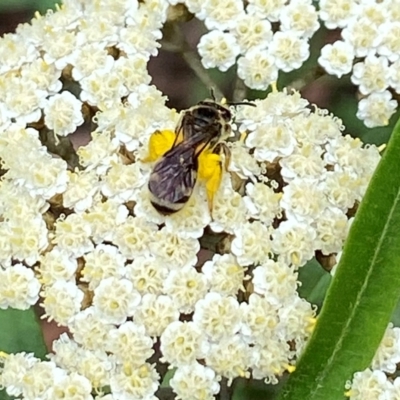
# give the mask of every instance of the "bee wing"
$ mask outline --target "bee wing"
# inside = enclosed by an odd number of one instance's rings
[[[149,187],[150,191],[155,197],[174,204],[183,204],[187,202],[193,191],[197,177],[197,160],[194,154],[195,149],[183,143],[174,147],[163,156],[159,162],[155,165],[149,181]]]

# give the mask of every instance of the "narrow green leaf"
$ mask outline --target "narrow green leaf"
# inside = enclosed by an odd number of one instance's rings
[[[301,284],[298,290],[300,296],[305,299],[309,302],[318,306],[318,310],[320,308],[324,299],[332,277],[328,272],[324,270],[315,258],[299,269],[299,274],[298,279]]]
[[[41,328],[33,308],[25,311],[12,309],[0,310],[0,351],[8,353],[14,353],[21,352],[34,353],[36,357],[43,359],[46,355],[47,351],[43,338]]]
[[[340,264],[330,287],[313,335],[295,371],[289,379],[280,396],[280,400],[327,400],[344,399],[345,382],[351,378],[354,372],[363,370],[368,367],[383,336],[385,330],[400,296],[400,276],[399,272],[400,254],[400,120],[396,126],[384,155],[371,181],[370,185],[358,211],[346,242]]]
[[[392,315],[391,320],[391,321],[395,327],[400,327],[400,301],[398,301],[397,305]]]

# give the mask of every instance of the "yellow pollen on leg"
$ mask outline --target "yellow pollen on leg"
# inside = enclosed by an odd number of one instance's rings
[[[169,150],[170,150],[175,140],[176,136],[175,131],[166,130],[161,131],[157,131],[151,135],[149,142],[148,151],[148,156],[142,161],[149,162],[155,161],[163,155]]]
[[[199,178],[206,182],[206,187],[207,197],[209,205],[210,210],[212,209],[214,196],[218,189],[221,183],[222,177],[221,156],[217,154],[208,152],[203,152],[199,157],[199,168],[198,170]]]

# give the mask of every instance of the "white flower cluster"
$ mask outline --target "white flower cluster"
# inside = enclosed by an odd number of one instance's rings
[[[221,378],[251,377],[275,384],[284,372],[291,369],[315,325],[315,308],[297,295],[297,270],[319,251],[326,255],[340,252],[349,226],[348,211],[360,201],[380,156],[375,146],[364,147],[360,141],[341,134],[341,122],[325,112],[311,109],[298,93],[274,93],[250,106],[237,108],[235,133],[243,138],[230,144],[232,157],[228,172],[224,174],[210,213],[204,186],[199,182],[184,209],[170,216],[160,215],[151,204],[147,185],[152,166],[147,160],[149,138],[156,129],[174,129],[180,115],[165,106],[165,97],[149,83],[147,60],[156,53],[168,4],[165,0],[101,0],[94,2],[70,0],[59,10],[19,27],[16,34],[0,38],[0,88],[0,117],[0,175],[0,307],[28,308],[40,299],[44,317],[68,328],[71,336],[63,335],[53,343],[54,354],[45,363],[28,354],[2,355],[0,383],[12,395],[25,399],[154,399],[160,384],[160,374],[149,360],[157,357],[176,371],[169,384],[181,399],[213,399],[218,392]],[[61,137],[70,134],[82,121],[86,109],[97,110],[91,143],[78,149],[80,169],[69,170],[66,162],[52,155],[41,141],[43,130],[52,130]],[[228,12],[217,2],[210,2],[207,24],[212,27]],[[219,237],[220,245],[211,255],[202,244]],[[61,86],[66,81],[79,92],[79,98]],[[253,15],[257,15],[260,5],[249,1]],[[269,13],[274,16],[281,8],[277,1]],[[236,2],[231,2],[230,18],[234,16]],[[111,393],[101,393],[107,386]]]
[[[351,72],[351,80],[358,88],[363,97],[358,104],[357,117],[364,121],[367,127],[387,125],[391,117],[397,109],[398,103],[393,97],[391,92],[400,93],[400,3],[396,0],[377,1],[373,0],[321,0],[319,3],[320,11],[319,15],[328,29],[341,29],[341,40],[325,45],[322,49],[318,62],[328,73],[340,77]]]
[[[216,67],[222,71],[226,71],[237,62],[237,74],[250,89],[266,90],[271,83],[277,80],[279,71],[289,72],[299,68],[310,55],[309,40],[319,27],[318,13],[311,0],[293,0],[289,2],[282,0],[267,1],[253,0],[246,2],[242,0],[229,0],[225,1],[211,0],[206,0],[202,2],[190,0],[170,0],[170,4],[184,3],[190,12],[203,21],[209,32],[202,36],[198,45],[198,50],[205,68],[211,68]],[[279,23],[279,31],[274,27]]]
[[[397,365],[400,361],[400,329],[390,324],[378,349],[372,362],[371,367],[363,371],[354,374],[352,382],[347,382],[347,389],[351,389],[345,394],[350,400],[379,399],[392,400],[396,400],[400,398],[400,378],[393,376],[397,369]]]
[[[279,71],[288,72],[300,68],[310,55],[309,40],[320,27],[320,20],[329,29],[341,29],[342,40],[323,46],[318,62],[328,73],[340,77],[351,72],[351,81],[358,86],[363,97],[359,103],[357,115],[368,127],[387,125],[390,118],[399,105],[390,92],[400,93],[400,27],[399,4],[397,0],[322,0],[318,2],[318,10],[312,0],[275,0],[271,1],[259,0],[228,0],[224,1],[212,0],[169,0],[170,4],[184,3],[190,12],[203,21],[209,31],[202,36],[198,44],[198,50],[205,68],[217,68],[224,72],[237,63],[237,74],[250,89],[266,90],[271,83],[277,80]]]

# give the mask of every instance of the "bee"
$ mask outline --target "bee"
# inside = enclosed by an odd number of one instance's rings
[[[156,163],[151,173],[148,184],[151,203],[156,210],[162,214],[167,215],[174,213],[182,209],[192,195],[197,179],[199,168],[199,159],[202,154],[208,153],[213,155],[213,160],[217,163],[216,176],[213,183],[207,187],[207,193],[211,207],[213,193],[219,184],[222,171],[222,163],[219,156],[223,151],[229,160],[229,150],[223,141],[229,137],[231,130],[231,111],[226,107],[212,100],[205,100],[190,108],[184,112],[175,130],[175,136],[172,146]],[[154,135],[163,133],[158,132]]]

